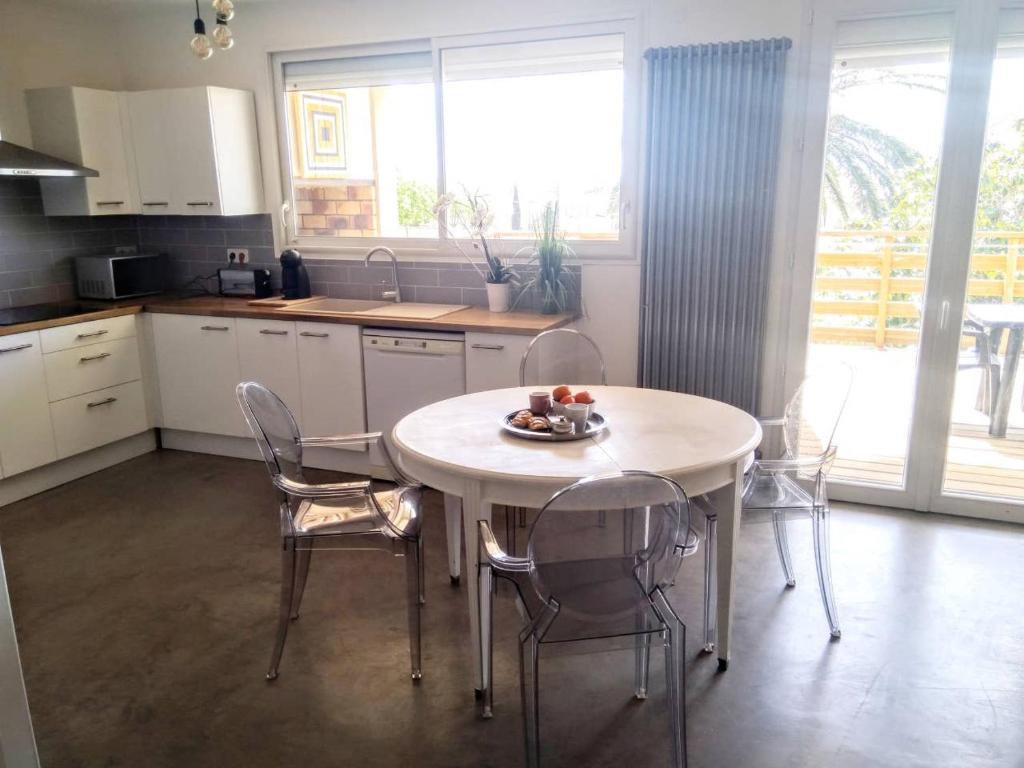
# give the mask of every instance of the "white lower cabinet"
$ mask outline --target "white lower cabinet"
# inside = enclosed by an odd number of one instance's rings
[[[56,442],[58,458],[65,458],[145,431],[149,427],[142,383],[137,380],[131,382],[57,401],[50,405]]]
[[[302,404],[302,417],[299,423],[307,436],[326,436],[364,432],[366,428],[360,326],[325,323],[299,322],[295,324],[297,332],[298,365]],[[348,450],[365,451],[365,445],[347,446]]]
[[[235,388],[241,379],[236,334],[236,320],[230,318],[184,315],[158,314],[153,316],[153,331],[164,427],[168,428],[242,437],[250,434],[235,397]]]
[[[43,357],[38,331],[0,337],[0,467],[5,478],[54,461],[57,454],[50,414]]]
[[[58,351],[44,355],[47,385],[50,401],[55,401],[122,383],[141,380],[141,368],[137,339],[132,337]]]
[[[301,425],[303,404],[300,382],[295,323],[290,321],[239,318],[236,322],[240,380],[257,382],[267,387],[283,400]]]
[[[518,386],[520,362],[532,337],[524,335],[466,332],[465,337],[466,361],[466,389],[468,393]]]

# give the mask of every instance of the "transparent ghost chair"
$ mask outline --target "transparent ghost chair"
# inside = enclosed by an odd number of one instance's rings
[[[276,679],[290,621],[298,618],[313,549],[379,549],[405,557],[412,679],[421,679],[420,607],[424,603],[423,578],[423,543],[421,535],[421,486],[394,466],[379,432],[329,437],[303,438],[289,409],[271,390],[256,382],[241,382],[236,389],[237,398],[265,462],[278,495],[282,557],[282,580],[277,634],[266,678]],[[379,443],[398,482],[396,488],[374,492],[370,480],[312,484],[303,478],[303,449],[307,447],[336,446]]]
[[[605,363],[599,348],[592,338],[576,329],[559,328],[540,333],[531,340],[520,362],[519,386],[535,385],[553,387],[562,384],[585,386],[590,385],[603,385],[607,383]]]
[[[480,608],[486,631],[481,633],[482,657],[491,660],[493,576],[510,580],[515,585],[516,603],[523,621],[519,656],[527,765],[540,765],[540,713],[539,662],[541,649],[586,641],[628,641],[635,651],[635,697],[646,699],[651,645],[657,639],[664,644],[673,765],[685,766],[685,627],[665,596],[664,589],[672,583],[683,557],[697,551],[698,539],[690,527],[690,506],[684,492],[673,480],[648,472],[630,471],[582,480],[552,495],[530,527],[526,556],[517,558],[502,551],[488,523],[480,520]],[[484,717],[493,713],[493,671],[491,663],[485,671]]]
[[[771,457],[760,454],[744,479],[742,506],[744,522],[772,522],[780,562],[787,586],[792,588],[796,583],[788,539],[787,520],[794,516],[811,518],[813,542],[818,582],[830,634],[837,639],[841,634],[831,574],[827,477],[836,456],[835,434],[851,389],[853,372],[849,366],[842,364],[825,368],[806,377],[787,405],[783,417],[758,419],[765,431],[762,447]],[[706,631],[705,650],[712,651],[714,636],[714,570],[711,563],[715,549],[716,522],[711,505],[701,503],[708,516],[705,611]]]
[[[603,357],[598,346],[591,337],[575,329],[559,328],[540,333],[531,340],[520,361],[519,386],[535,385],[550,390],[561,384],[571,385],[576,392],[581,387],[607,384],[606,369]],[[520,528],[525,527],[526,509],[509,507],[506,511],[506,532],[508,545],[513,553],[516,548],[513,520],[517,520]]]

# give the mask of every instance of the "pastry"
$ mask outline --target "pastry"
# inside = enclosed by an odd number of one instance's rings
[[[540,431],[549,429],[550,425],[547,419],[542,417],[532,417],[526,426],[532,431]]]

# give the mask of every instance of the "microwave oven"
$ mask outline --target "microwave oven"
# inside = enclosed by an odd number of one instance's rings
[[[75,258],[75,265],[78,297],[93,299],[121,299],[161,293],[165,288],[166,265],[164,256],[156,254],[83,255]]]

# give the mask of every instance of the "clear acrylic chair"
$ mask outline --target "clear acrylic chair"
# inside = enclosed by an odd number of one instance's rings
[[[519,386],[535,385],[552,387],[562,384],[587,386],[607,384],[605,363],[599,348],[591,337],[575,329],[560,328],[541,332],[531,340],[521,359],[519,378]]]
[[[412,679],[421,679],[421,649],[420,610],[424,600],[424,573],[421,504],[422,487],[394,466],[379,432],[329,437],[303,438],[289,409],[270,389],[256,382],[241,382],[235,390],[239,404],[258,445],[278,495],[282,554],[282,580],[277,634],[266,679],[276,679],[290,622],[298,618],[313,549],[379,549],[405,557]],[[379,443],[398,483],[396,488],[374,492],[370,480],[316,484],[307,483],[303,476],[302,452],[305,447],[368,444]]]
[[[771,429],[781,428],[781,452],[773,458],[758,457],[744,479],[742,510],[744,521],[770,521],[773,525],[777,552],[787,587],[793,587],[796,583],[788,539],[787,521],[793,513],[811,518],[814,550],[818,582],[831,637],[840,638],[841,631],[832,581],[829,535],[829,502],[827,488],[827,477],[836,456],[835,434],[852,386],[853,370],[842,363],[807,376],[787,405],[783,417],[758,419],[766,433],[762,446],[773,444]],[[712,651],[715,631],[715,575],[712,561],[716,542],[716,520],[711,505],[701,505],[708,517],[705,592],[705,650]]]
[[[582,480],[552,495],[530,527],[526,557],[516,557],[502,551],[487,521],[480,521],[480,609],[488,630],[481,633],[481,643],[493,642],[493,575],[510,580],[515,585],[516,603],[524,623],[519,636],[521,686],[527,765],[540,765],[540,722],[539,660],[541,647],[584,641],[629,639],[635,651],[635,697],[642,700],[647,697],[650,650],[653,639],[664,643],[673,761],[674,766],[685,766],[685,627],[663,593],[673,581],[683,557],[696,551],[699,541],[690,526],[690,506],[684,492],[673,480],[648,472],[632,471]],[[484,717],[493,713],[493,662],[485,670]],[[483,653],[483,658],[492,659],[493,653]]]

